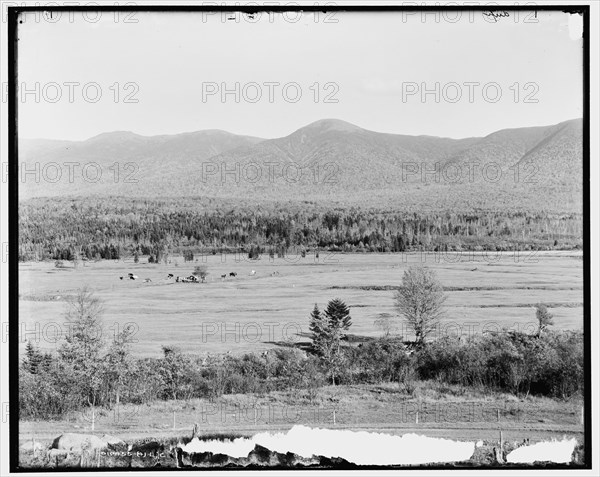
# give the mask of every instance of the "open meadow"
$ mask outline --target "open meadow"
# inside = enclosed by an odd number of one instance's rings
[[[235,255],[208,255],[185,263],[182,257],[170,256],[170,263],[148,264],[145,256],[136,264],[133,260],[81,262],[76,269],[71,262],[65,262],[63,268],[56,268],[54,261],[19,263],[20,346],[22,352],[28,339],[47,350],[55,349],[68,329],[63,316],[68,298],[74,296],[78,288],[87,284],[104,303],[105,333],[111,336],[125,326],[132,326],[135,331],[132,353],[138,356],[160,356],[162,345],[176,345],[184,352],[204,353],[260,351],[284,343],[308,341],[309,314],[316,302],[321,308],[332,298],[339,297],[349,305],[353,323],[349,334],[376,337],[383,332],[374,322],[387,314],[393,315],[394,332],[410,338],[410,333],[394,308],[394,288],[400,285],[403,273],[409,266],[421,263],[435,270],[448,295],[445,307],[445,316],[436,336],[478,333],[506,328],[511,330],[534,331],[537,326],[534,305],[539,302],[547,304],[555,319],[555,329],[581,330],[583,323],[583,264],[581,251],[565,252],[478,253],[468,252],[437,255],[432,252],[401,254],[348,254],[321,252],[318,258],[313,255],[270,258],[265,254],[258,261]],[[189,276],[196,265],[207,265],[209,274],[205,283],[179,283],[167,276]],[[129,272],[138,275],[138,280],[126,279]]]

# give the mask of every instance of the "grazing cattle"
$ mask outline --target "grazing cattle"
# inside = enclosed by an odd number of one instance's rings
[[[144,281],[144,283],[149,283],[153,281],[149,278],[145,278]]]
[[[256,271],[254,270],[252,270],[249,275],[252,276],[254,276],[256,273]]]
[[[199,278],[198,277],[194,275],[191,275],[187,277],[181,277],[177,276],[176,278],[176,282],[191,283],[197,283],[199,282]]]
[[[227,276],[228,275],[224,274],[222,276],[221,274],[221,279],[224,280],[225,280]]]
[[[271,273],[271,276],[278,276],[280,275],[279,271],[275,271]]]
[[[121,279],[119,280],[123,280],[123,276],[119,277]]]
[[[168,274],[168,279],[171,279],[175,276],[173,274]]]
[[[131,280],[135,280],[139,278],[138,276],[130,273],[129,275],[129,279]]]
[[[236,277],[237,275],[238,274],[234,272],[230,272],[229,275],[231,277]]]

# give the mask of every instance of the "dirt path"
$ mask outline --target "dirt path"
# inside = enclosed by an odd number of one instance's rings
[[[485,440],[497,440],[502,429],[504,439],[519,441],[526,439],[534,442],[567,436],[583,439],[583,430],[581,426],[549,425],[528,426],[498,425],[440,426],[423,425],[419,426],[391,426],[367,424],[360,425],[314,426],[328,429],[362,431],[398,435],[413,433],[430,437],[446,438],[455,440],[470,441]],[[191,436],[192,424],[188,427],[166,430],[147,429],[123,430],[104,428],[95,430],[93,434],[99,435],[108,434],[115,435],[126,441],[151,440],[158,440]],[[242,427],[224,426],[201,427],[202,433],[208,435],[220,434],[250,436],[260,432],[285,432],[293,426],[268,425]],[[93,433],[88,429],[66,429],[62,426],[57,426],[57,431],[43,430],[36,430],[34,425],[27,423],[21,427],[19,442],[23,442],[33,439],[37,441],[50,443],[54,438],[64,432]]]

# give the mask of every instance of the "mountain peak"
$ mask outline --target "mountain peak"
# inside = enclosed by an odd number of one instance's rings
[[[109,139],[116,140],[121,140],[133,138],[138,138],[143,137],[131,131],[115,131],[111,132],[107,132],[99,134],[90,138],[85,141],[88,142],[93,142],[105,140]]]
[[[338,119],[331,118],[327,119],[321,119],[310,124],[301,129],[320,129],[323,131],[329,131],[331,130],[347,132],[358,131],[362,130],[362,128],[348,122]]]

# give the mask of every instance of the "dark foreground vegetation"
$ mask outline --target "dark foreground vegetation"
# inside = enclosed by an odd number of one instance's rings
[[[257,354],[203,356],[179,353],[176,349],[165,348],[162,358],[129,359],[117,368],[111,359],[99,361],[93,376],[85,376],[62,356],[50,358],[38,366],[36,352],[28,353],[20,374],[20,419],[59,419],[69,412],[89,408],[93,403],[96,407],[113,408],[117,402],[143,404],[158,400],[202,398],[216,399],[225,394],[259,393],[294,389],[309,398],[317,396],[319,387],[331,383],[328,369],[317,355],[288,348],[277,349],[261,355]],[[540,337],[514,332],[508,332],[474,337],[462,341],[450,338],[433,341],[408,356],[406,344],[398,339],[381,337],[358,346],[343,346],[343,366],[335,381],[339,384],[351,384],[396,382],[410,395],[418,380],[431,379],[444,383],[509,392],[519,395],[530,394],[564,398],[583,393],[583,338],[581,333],[548,332]]]
[[[206,198],[186,199],[137,199],[111,198],[32,200],[19,203],[19,260],[121,259],[149,254],[154,262],[167,261],[170,254],[211,254],[233,252],[249,253],[250,258],[257,258],[262,254],[282,256],[317,250],[345,252],[380,252],[480,250],[499,251],[573,249],[581,246],[582,220],[579,214],[561,214],[500,209],[463,211],[423,212],[325,205],[309,202],[238,204]]]

